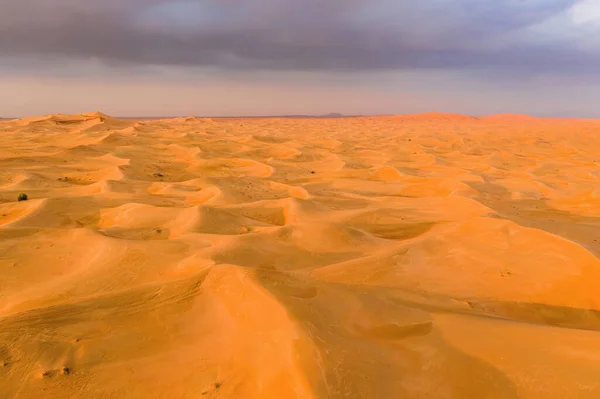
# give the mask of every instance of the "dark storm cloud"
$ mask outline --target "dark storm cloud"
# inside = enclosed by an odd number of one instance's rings
[[[600,66],[596,55],[575,49],[569,41],[553,43],[530,32],[528,28],[564,14],[576,0],[331,0],[327,1],[239,0],[170,1],[166,0],[107,0],[92,2],[73,0],[0,0],[0,55],[9,57],[50,56],[78,59],[93,58],[112,63],[157,64],[275,69],[347,69],[364,70],[390,68],[490,68],[522,71],[593,71]]]

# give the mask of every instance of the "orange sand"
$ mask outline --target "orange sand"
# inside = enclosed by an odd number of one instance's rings
[[[507,115],[478,118],[443,114],[343,119],[220,119],[120,120],[98,113],[73,116],[59,115],[0,122],[0,398],[522,398],[600,398],[600,121],[539,119]],[[19,191],[28,194],[29,201],[16,202]]]

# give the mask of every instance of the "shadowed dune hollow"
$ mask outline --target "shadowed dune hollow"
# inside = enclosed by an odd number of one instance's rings
[[[212,119],[195,117],[159,120],[118,119],[99,113],[0,120],[0,398],[596,398],[600,395],[600,120],[535,119],[514,114],[478,118],[441,114],[350,118]],[[20,192],[28,195],[27,201],[17,201]]]

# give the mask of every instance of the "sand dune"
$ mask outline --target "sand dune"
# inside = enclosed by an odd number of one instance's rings
[[[216,119],[189,117],[160,120],[121,120],[98,112],[79,115],[53,115],[0,122],[0,329],[0,398],[596,398],[600,397],[600,164],[600,121],[545,119],[516,115],[469,116],[440,114],[324,119]],[[28,194],[28,201],[16,202],[20,191]]]

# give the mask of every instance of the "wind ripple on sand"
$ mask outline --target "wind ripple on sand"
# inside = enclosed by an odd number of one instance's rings
[[[0,344],[0,397],[255,398],[600,398],[600,243],[599,180],[600,121],[547,120],[508,114],[479,118],[448,114],[329,119],[211,119],[191,117],[160,120],[121,120],[98,112],[79,115],[53,115],[0,122]],[[21,191],[28,193],[29,201],[16,202]]]

